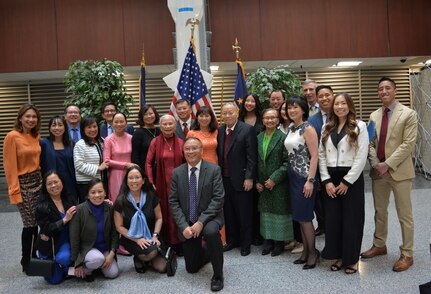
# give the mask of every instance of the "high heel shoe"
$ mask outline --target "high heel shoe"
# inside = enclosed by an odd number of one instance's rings
[[[312,269],[316,267],[316,263],[320,260],[320,253],[316,248],[316,258],[314,263],[312,264],[304,264],[303,269],[304,270]]]
[[[300,259],[297,259],[292,263],[297,264],[305,264],[306,263],[306,259],[304,260],[303,260],[299,258]]]

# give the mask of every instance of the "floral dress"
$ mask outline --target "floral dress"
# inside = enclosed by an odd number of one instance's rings
[[[289,170],[288,168],[289,181],[290,187],[289,187],[292,204],[292,216],[295,221],[311,221],[314,217],[314,212],[313,214],[316,190],[316,186],[314,187],[312,195],[310,198],[305,198],[303,194],[303,188],[307,180],[310,166],[310,156],[308,148],[305,141],[304,135],[305,127],[311,126],[306,122],[296,127],[292,123],[289,127],[287,135],[284,144],[288,152]]]

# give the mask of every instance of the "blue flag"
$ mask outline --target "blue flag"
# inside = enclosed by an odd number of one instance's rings
[[[141,69],[139,83],[139,95],[140,107],[144,106],[146,103],[146,97],[145,99],[146,93],[146,88],[145,67],[145,63],[141,62]]]
[[[245,74],[242,62],[239,60],[236,61],[237,65],[237,77],[235,87],[234,100],[238,107],[239,108],[241,108],[243,103],[243,98],[248,95],[248,93],[245,81]]]

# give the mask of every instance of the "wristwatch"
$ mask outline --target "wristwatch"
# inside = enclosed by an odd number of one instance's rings
[[[159,238],[160,237],[159,233],[155,232],[154,231],[153,236]]]
[[[307,181],[311,183],[315,183],[316,181],[316,179],[314,178],[308,178],[308,180]]]

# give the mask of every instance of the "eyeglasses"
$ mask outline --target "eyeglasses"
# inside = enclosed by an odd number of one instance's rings
[[[193,152],[197,151],[201,149],[201,147],[186,147],[185,149],[184,147],[184,152]]]
[[[105,112],[103,113],[116,113],[116,110],[114,109],[108,109],[103,111]]]
[[[67,111],[67,114],[76,114],[74,115],[81,113],[77,111]]]
[[[264,117],[261,119],[266,120],[274,120],[279,118],[275,116],[271,116],[269,117]]]
[[[136,176],[132,177],[128,177],[128,180],[131,181],[137,181],[143,178],[141,177],[143,176]]]

